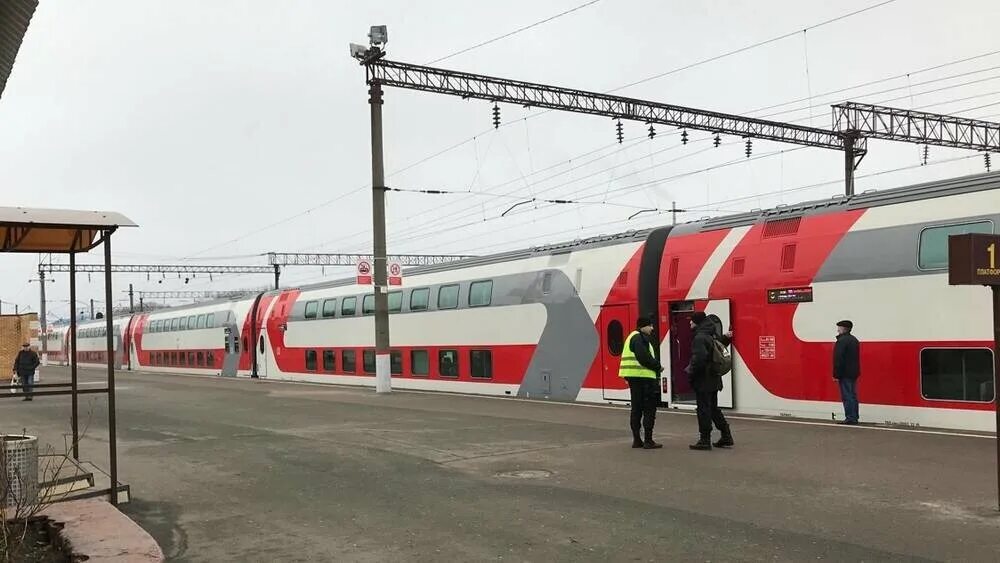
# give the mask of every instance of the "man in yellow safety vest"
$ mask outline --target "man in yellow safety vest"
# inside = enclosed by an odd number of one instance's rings
[[[633,437],[632,448],[655,449],[663,446],[653,441],[652,434],[657,408],[660,398],[658,380],[663,369],[655,355],[655,340],[653,336],[653,320],[647,317],[640,317],[637,321],[636,330],[627,337],[620,359],[619,376],[628,382],[631,396],[630,424]],[[644,428],[644,439],[640,439],[640,428]]]

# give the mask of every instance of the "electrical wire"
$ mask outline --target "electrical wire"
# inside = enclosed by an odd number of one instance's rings
[[[425,67],[454,57],[507,38],[575,12],[595,4],[601,0],[591,0],[577,6],[546,18],[521,27],[514,30],[463,49],[433,60],[424,64]]]

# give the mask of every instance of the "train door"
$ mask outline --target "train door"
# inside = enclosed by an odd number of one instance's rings
[[[134,339],[133,330],[135,330],[135,324],[136,316],[131,316],[123,332],[123,349],[122,354],[126,369],[130,371],[133,369],[134,353]]]
[[[228,323],[224,328],[224,354],[221,375],[225,377],[236,377],[240,357],[239,337],[235,323]]]
[[[686,369],[690,362],[694,332],[690,326],[691,315],[696,311],[702,311],[717,320],[719,334],[731,330],[730,303],[728,299],[714,300],[681,301],[662,304],[662,310],[669,310],[669,358],[664,363],[664,380],[669,389],[666,394],[670,406],[693,407],[695,403],[694,391],[689,383]],[[734,407],[733,394],[733,371],[723,377],[723,391],[719,393],[719,407],[730,408]]]
[[[630,400],[630,395],[626,382],[618,377],[620,359],[626,336],[631,332],[628,305],[608,305],[601,308],[599,324],[600,328],[603,398],[607,400]]]
[[[257,366],[257,374],[259,378],[267,378],[268,367],[267,354],[268,346],[266,334],[266,330],[261,329],[259,333],[256,349]]]

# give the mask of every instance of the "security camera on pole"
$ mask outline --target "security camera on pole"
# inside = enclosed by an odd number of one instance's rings
[[[382,84],[377,80],[369,80],[369,100],[371,116],[373,225],[374,250],[373,255],[373,272],[375,307],[375,344],[376,378],[375,385],[377,393],[391,393],[389,334],[389,322],[387,292],[387,263],[385,209],[384,197],[386,188],[384,178],[381,107],[382,103]],[[385,26],[371,26],[369,34],[369,48],[351,43],[350,50],[351,56],[359,60],[361,64],[365,65],[384,56],[383,48],[387,41],[387,31]]]

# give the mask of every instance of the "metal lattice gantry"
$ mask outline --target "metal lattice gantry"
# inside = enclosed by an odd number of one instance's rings
[[[832,105],[834,129],[843,134],[931,145],[968,149],[984,152],[1000,152],[1000,124],[982,120],[853,102]]]
[[[327,253],[307,253],[271,252],[267,254],[269,263],[274,266],[304,265],[313,266],[355,266],[361,260],[373,261],[373,254]],[[402,266],[413,266],[436,265],[474,257],[470,255],[399,255],[397,256],[389,256],[387,260],[397,262]]]
[[[224,290],[214,291],[210,290],[200,291],[136,291],[140,298],[159,299],[226,299],[243,297],[266,292],[269,288],[254,288],[252,289],[230,290]]]
[[[233,265],[229,266],[209,265],[159,265],[153,264],[147,265],[113,264],[110,269],[114,273],[151,273],[210,274],[258,274],[273,273],[273,268],[269,266],[247,266]],[[53,273],[70,271],[67,264],[41,264],[38,270]],[[78,273],[89,273],[104,272],[104,265],[80,264],[75,266]]]
[[[228,265],[144,264],[116,264],[111,266],[111,273],[182,274],[274,274],[274,288],[278,289],[280,278],[280,266]],[[39,264],[39,272],[57,273],[69,271],[69,266],[65,264],[43,264]],[[89,273],[105,272],[103,266],[88,264],[76,265],[76,272]]]
[[[730,135],[839,150],[845,150],[843,135],[830,130],[698,109],[638,99],[443,69],[381,59],[377,59],[366,65],[368,82],[377,81],[384,85],[477,99],[617,118]],[[861,138],[853,147],[855,154],[861,156],[867,150]]]

